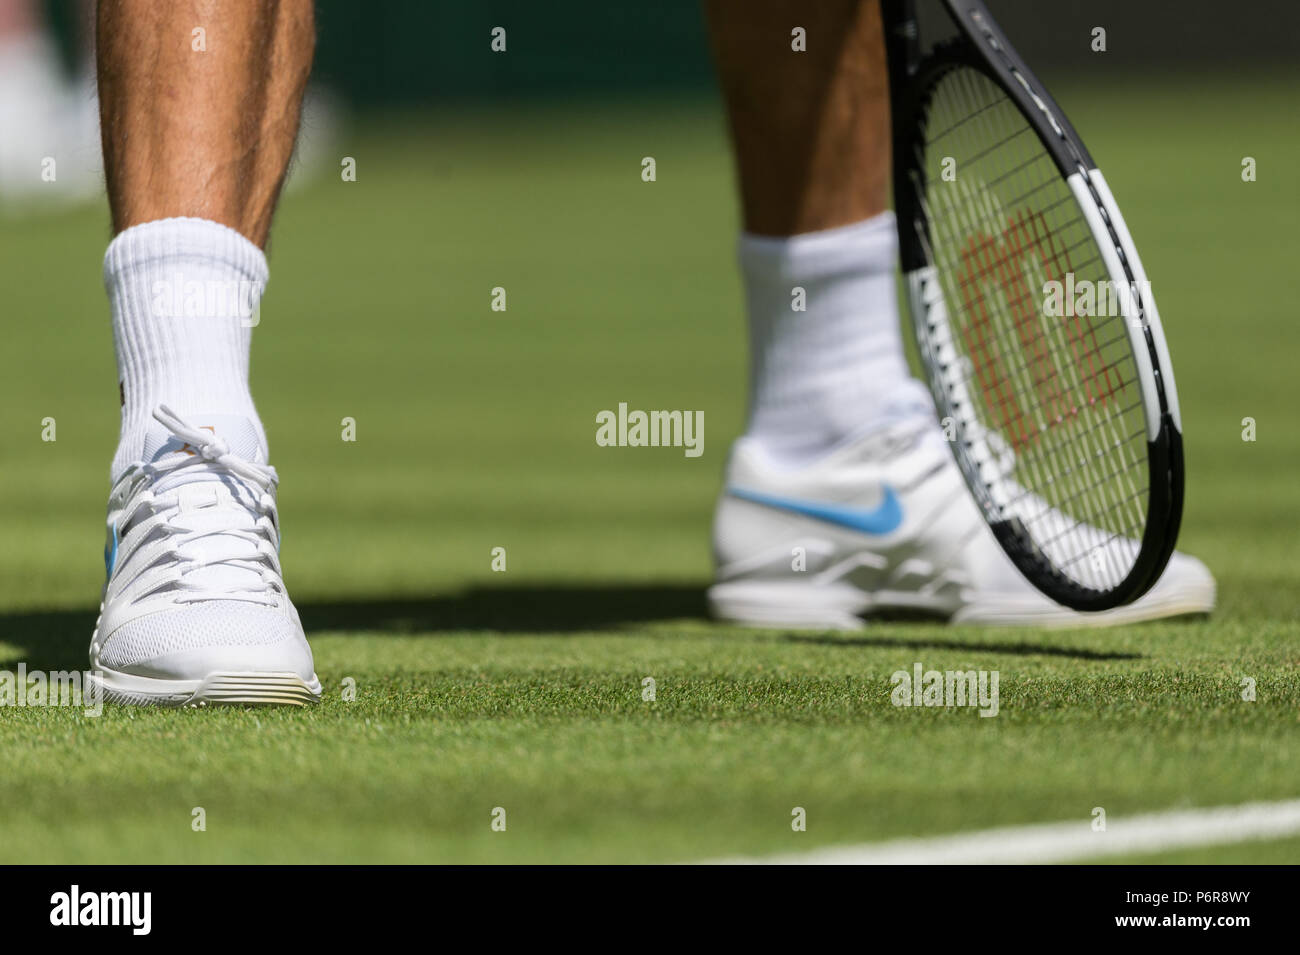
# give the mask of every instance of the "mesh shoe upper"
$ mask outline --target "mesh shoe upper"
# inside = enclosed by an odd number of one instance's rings
[[[257,432],[247,420],[209,416],[191,424],[162,407],[154,414],[161,427],[153,430],[145,444],[147,460],[132,466],[116,481],[109,506],[108,576],[101,619],[91,650],[92,666],[157,678],[196,680],[220,670],[293,672],[313,680],[311,656],[296,612],[283,585],[278,557],[279,529],[275,503],[276,471],[266,465]]]

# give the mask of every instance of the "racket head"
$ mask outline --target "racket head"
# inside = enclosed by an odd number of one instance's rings
[[[1159,319],[1142,266],[1109,188],[1068,120],[1002,35],[981,4],[963,0],[950,11],[964,34],[922,57],[907,3],[886,3],[894,123],[894,180],[901,255],[918,350],[957,463],[998,542],[1027,579],[1055,601],[1078,610],[1097,611],[1130,603],[1154,585],[1173,551],[1182,510],[1183,460],[1177,397]]]

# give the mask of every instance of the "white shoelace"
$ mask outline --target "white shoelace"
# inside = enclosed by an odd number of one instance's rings
[[[146,566],[128,586],[141,599],[163,592],[181,592],[173,599],[185,603],[212,600],[240,600],[273,606],[286,596],[278,556],[278,529],[275,517],[275,490],[279,478],[274,468],[244,459],[231,451],[225,441],[209,431],[191,425],[164,405],[154,411],[153,417],[186,444],[186,454],[170,454],[160,462],[143,464],[140,489],[134,494],[121,522],[136,542],[124,562],[138,556]],[[214,482],[224,485],[224,492],[214,490],[213,507],[182,508],[182,495],[196,484]]]

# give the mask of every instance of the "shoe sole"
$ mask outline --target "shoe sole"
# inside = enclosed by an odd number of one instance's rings
[[[101,668],[92,672],[89,680],[106,702],[128,705],[147,705],[171,707],[203,707],[209,705],[290,705],[305,706],[319,701],[323,688],[314,674],[309,682],[292,672],[217,672],[195,681],[170,680],[138,676]]]
[[[1215,606],[1214,586],[1166,587],[1160,594],[1153,593],[1134,604],[1094,614],[1083,614],[1061,607],[1044,608],[1041,603],[999,599],[969,602],[954,611],[919,593],[886,593],[868,594],[852,586],[788,581],[740,581],[715,585],[708,590],[709,613],[718,620],[749,626],[801,630],[862,630],[870,625],[869,616],[925,616],[955,625],[1055,628],[1116,626],[1160,619],[1209,614]]]
[[[877,608],[871,595],[850,586],[832,584],[812,585],[801,582],[772,580],[768,581],[743,581],[714,585],[708,591],[707,600],[710,613],[715,619],[749,626],[806,630],[860,630],[866,626],[865,616]]]
[[[1134,603],[1104,611],[1092,613],[1080,613],[1058,605],[1047,611],[1004,601],[968,604],[955,613],[950,622],[954,624],[981,626],[1035,627],[1055,629],[1075,627],[1099,628],[1211,614],[1216,604],[1216,589],[1214,585],[1191,584],[1187,585],[1167,585],[1158,592],[1151,591]]]

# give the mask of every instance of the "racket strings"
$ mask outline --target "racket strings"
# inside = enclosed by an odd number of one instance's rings
[[[1018,311],[1023,313],[1024,302],[1020,300],[1029,294],[1029,285],[1024,285],[1024,295],[1020,296],[1013,296],[1011,300],[1010,305]],[[1045,180],[1032,190],[1028,192],[1021,192],[1021,196],[1028,195],[1045,186],[1060,185],[1054,176],[1054,169],[1050,178]],[[975,275],[976,279],[983,277],[986,281],[989,276],[993,263],[985,262]],[[1025,391],[1022,386],[1015,395],[1004,395],[1001,399],[1001,403],[1005,404],[1013,400],[1018,400],[1025,395]],[[1038,162],[1039,157],[1035,156],[1033,162],[1023,162],[1011,165],[1013,169],[1024,170],[1034,163]],[[989,110],[987,109],[972,111],[981,116],[986,116]],[[998,141],[1005,143],[1010,141],[1012,137],[1005,137]],[[1013,382],[1017,381],[1014,376],[1007,376]],[[1039,383],[1041,384],[1042,375],[1039,375]],[[1003,286],[1006,284],[1004,279]]]
[[[990,256],[975,256],[975,269],[970,269],[971,262],[970,249],[965,257],[967,266],[976,279],[982,279],[986,282],[993,277],[993,270],[1005,264],[999,259],[994,259]],[[1061,525],[1063,521],[1060,515],[1060,509],[1054,509],[1042,508],[1035,522],[1047,521],[1054,525]],[[1021,300],[1022,296],[1008,295],[1008,305],[1018,317],[1018,321],[1025,321],[1024,302]],[[1022,387],[1015,390],[1018,394],[1001,394],[997,404],[1005,405],[1013,401],[1018,404],[1026,394],[1027,387]],[[1051,535],[1043,543],[1048,544],[1063,538],[1069,533],[1069,527]],[[1065,494],[1066,500],[1062,500],[1060,495],[1052,495],[1057,497],[1056,503],[1060,505],[1080,497],[1080,491],[1075,491],[1074,494]],[[1052,489],[1052,485],[1056,485],[1060,476],[1050,477],[1044,483],[1044,491]],[[978,352],[984,352],[984,358],[987,362],[987,343],[982,335],[978,348]],[[1042,390],[1038,390],[1039,398],[1049,401],[1060,398],[1060,394],[1052,394],[1044,395]],[[1039,354],[1030,356],[1037,360],[1033,363],[1040,368],[1044,357],[1041,353],[1041,342],[1039,342]],[[1002,292],[1009,292],[1006,287],[1011,277],[1003,273],[1001,277]],[[1021,413],[1017,412],[1017,427],[1021,433],[1020,437],[1024,437],[1023,424]],[[1047,257],[1058,264],[1057,272],[1060,273],[1060,253],[1053,253]],[[1002,326],[998,331],[1005,339],[1009,334],[1009,329],[1003,321]],[[1032,165],[1027,162],[1023,162],[1014,167],[1025,171]],[[991,251],[989,240],[984,239],[984,249],[979,249],[986,253]],[[986,312],[983,317],[982,326],[986,324],[989,317]],[[1024,282],[1024,295],[1028,294],[1029,286]],[[1075,469],[1071,468],[1068,474],[1076,474]],[[993,317],[1001,317],[1000,313],[994,312]],[[992,387],[998,390],[998,383],[993,383]],[[1070,268],[1069,262],[1066,262],[1066,271]],[[1114,504],[1107,511],[1114,511]],[[1004,412],[1004,420],[1008,417]],[[1054,179],[1051,180],[1052,184],[1054,186]],[[1038,191],[1036,188],[1030,192]],[[1079,443],[1077,438],[1074,443]],[[1009,139],[1001,141],[1009,142]],[[1012,382],[1016,380],[1011,377]]]
[[[1126,466],[1122,463],[1107,476],[1113,478],[1118,478],[1122,472],[1122,468]],[[1037,516],[1029,518],[1025,523],[1031,525],[1042,518],[1041,514]],[[1134,437],[1145,437],[1145,429],[1130,436],[1130,441]],[[1067,498],[1059,503],[1067,506],[1071,503],[1071,499]],[[1126,502],[1120,502],[1111,506],[1113,508],[1118,506]],[[1027,494],[1030,492],[1023,492]]]
[[[946,333],[959,361],[938,371],[944,402],[957,420],[981,478],[1004,516],[1018,518],[1031,539],[1062,569],[1089,563],[1071,573],[1082,583],[1103,587],[1116,585],[1130,571],[1146,521],[1147,474],[1140,386],[1121,309],[1112,314],[1050,315],[1038,303],[1047,301],[1048,282],[1062,283],[1061,301],[1086,278],[1097,292],[1111,287],[1100,249],[1067,184],[1014,103],[988,78],[970,68],[955,68],[934,85],[925,117],[924,180],[917,190],[930,231],[920,233],[938,273],[950,326]]]
[[[1128,342],[1127,331],[1122,333],[1099,344],[1087,351],[1078,353],[1077,358],[1090,360],[1102,356],[1103,350],[1119,342]],[[1107,369],[1103,366],[1091,371],[1082,379],[1085,384],[1095,384]],[[1029,373],[1029,362],[1023,364],[1010,366],[1009,371],[1012,375]],[[1060,377],[1062,373],[1059,368],[1054,367],[1042,381],[1046,383]],[[954,378],[954,383],[964,386],[977,383],[971,376]],[[1101,397],[1109,397],[1114,391],[1108,380],[1107,384],[1110,389]],[[1137,406],[1141,408],[1140,401]]]

